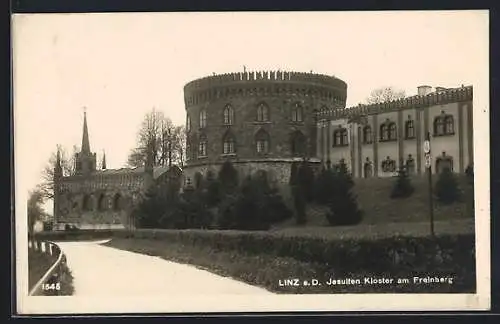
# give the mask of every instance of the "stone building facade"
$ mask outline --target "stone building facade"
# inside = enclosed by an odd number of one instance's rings
[[[86,113],[84,117],[82,143],[81,151],[75,155],[75,172],[70,176],[63,176],[59,152],[58,150],[56,165],[54,171],[54,222],[56,229],[62,229],[66,224],[82,228],[134,228],[135,222],[131,216],[132,209],[142,198],[149,187],[154,184],[169,181],[178,181],[181,177],[181,170],[177,167],[154,167],[147,161],[144,167],[115,169],[106,169],[105,157],[103,158],[102,169],[97,170],[96,154],[90,151],[89,137],[86,117]]]
[[[184,88],[186,119],[186,163],[182,168],[154,167],[147,160],[144,167],[115,169],[107,169],[104,160],[102,169],[97,169],[96,154],[91,152],[86,115],[84,115],[81,151],[75,157],[75,173],[70,176],[63,176],[59,153],[54,172],[54,216],[56,227],[71,224],[81,228],[134,228],[135,224],[130,212],[153,184],[171,181],[195,186],[210,173],[216,175],[222,163],[231,161],[242,177],[264,171],[272,183],[280,187],[289,182],[291,164],[306,158],[318,167],[329,163],[334,164],[343,159],[355,178],[394,176],[399,168],[406,167],[411,174],[417,175],[425,173],[423,145],[427,131],[431,136],[432,169],[435,174],[447,166],[456,172],[462,172],[473,163],[473,90],[471,86],[450,89],[422,86],[418,88],[418,95],[386,103],[346,108],[347,84],[338,78],[318,74],[274,71],[235,73],[210,76],[189,82]]]
[[[345,109],[328,109],[317,112],[317,157],[322,161],[330,161],[334,164],[344,159],[354,177],[358,178],[394,176],[399,168],[406,167],[410,174],[417,175],[425,173],[425,166],[423,146],[427,133],[430,133],[432,173],[438,173],[445,167],[462,174],[469,165],[473,165],[473,86],[446,89],[441,87],[420,86],[417,95],[386,103],[359,106]]]
[[[312,163],[320,164],[316,156],[317,149],[315,112],[328,108],[343,109],[346,103],[347,83],[335,77],[310,73],[270,71],[266,72],[254,72],[234,73],[210,76],[192,81],[184,87],[187,137],[187,161],[183,170],[186,183],[195,184],[210,171],[216,175],[221,164],[225,161],[230,160],[240,173],[241,177],[260,171],[265,171],[271,181],[277,183],[288,183],[291,163],[307,157]]]

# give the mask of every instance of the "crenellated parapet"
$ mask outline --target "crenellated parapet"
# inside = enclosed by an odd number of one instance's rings
[[[184,88],[185,104],[186,108],[195,105],[221,98],[240,96],[296,96],[311,97],[333,102],[339,105],[345,104],[347,93],[347,84],[343,81],[333,76],[312,73],[300,72],[276,71],[254,71],[250,72],[231,73],[209,76],[192,81],[186,84]]]
[[[344,118],[348,119],[356,116],[369,115],[373,115],[381,113],[407,109],[422,108],[438,105],[443,105],[449,103],[468,101],[472,100],[473,96],[473,86],[467,86],[465,87],[454,88],[433,92],[426,95],[418,95],[404,98],[387,102],[367,105],[360,105],[344,109],[323,109],[316,112],[316,116],[318,120],[327,119],[327,120]]]

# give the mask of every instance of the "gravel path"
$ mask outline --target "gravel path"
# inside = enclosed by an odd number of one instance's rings
[[[122,297],[129,296],[175,295],[214,294],[238,294],[242,295],[249,294],[268,295],[272,293],[262,288],[252,286],[232,279],[219,276],[192,266],[175,263],[157,257],[129,252],[100,245],[102,242],[57,242],[66,255],[68,266],[74,278],[73,282],[75,296],[118,296]]]

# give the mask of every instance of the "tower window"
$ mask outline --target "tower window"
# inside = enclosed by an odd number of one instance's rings
[[[199,119],[200,128],[205,128],[206,126],[207,117],[206,110],[201,110],[200,113]]]
[[[227,133],[224,137],[223,142],[223,154],[231,154],[235,153],[235,142],[234,137],[231,133]]]
[[[257,112],[257,121],[262,122],[270,121],[269,120],[269,109],[266,104],[262,103],[258,105]]]
[[[198,155],[204,157],[202,156],[207,156],[207,139],[205,135],[201,135],[200,138],[199,142],[199,146]]]
[[[223,123],[224,121],[224,125],[233,125],[234,113],[234,112],[233,108],[229,105],[227,105],[224,109],[223,114],[224,118]]]
[[[291,118],[293,122],[302,122],[303,120],[303,109],[299,104],[295,104],[295,105],[292,109],[292,114]]]
[[[265,131],[261,129],[262,130],[259,130],[255,136],[256,150],[256,152],[260,154],[267,153],[269,152],[269,134]]]

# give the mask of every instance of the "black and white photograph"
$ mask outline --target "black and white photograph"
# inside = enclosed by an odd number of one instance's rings
[[[489,110],[489,11],[459,10],[455,11],[193,12],[14,14],[12,20],[13,105],[14,133],[16,299],[19,314],[110,314],[143,313],[419,310],[486,310],[490,309]]]

